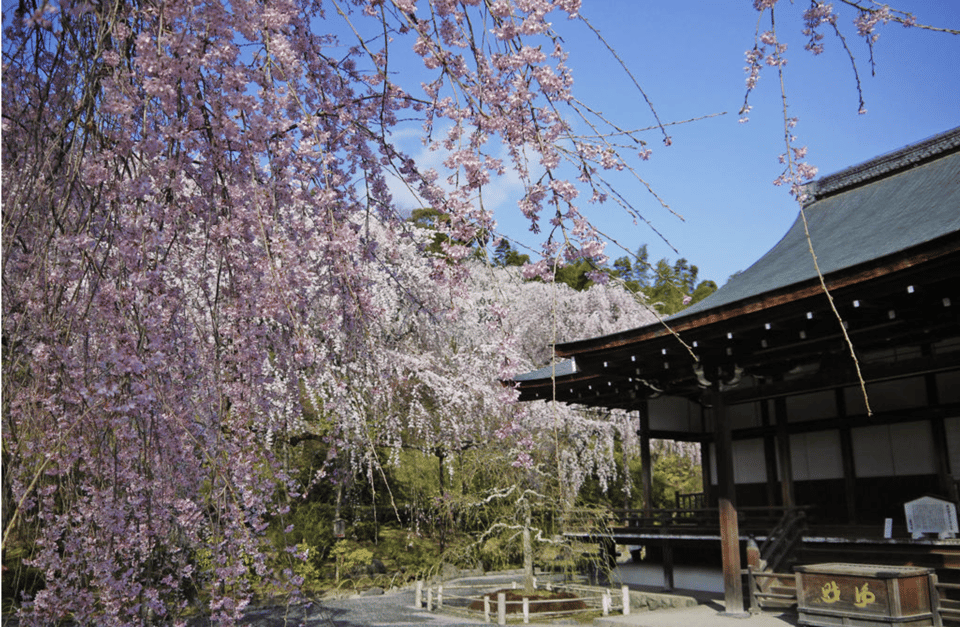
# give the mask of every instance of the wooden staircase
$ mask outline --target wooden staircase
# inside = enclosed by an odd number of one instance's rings
[[[938,581],[934,586],[940,622],[940,625],[960,625],[960,584],[943,583]]]
[[[783,516],[776,526],[770,533],[764,543],[759,547],[761,563],[767,571],[779,572],[792,567],[795,553],[803,541],[803,535],[807,527],[805,510],[797,508],[793,508],[785,511]]]
[[[937,590],[939,601],[941,618],[943,625],[951,625],[960,626],[960,542],[959,544],[949,547],[942,547],[931,551],[930,556],[940,561],[940,565],[936,566],[939,585]]]
[[[795,578],[793,574],[769,572],[754,572],[749,567],[746,572],[749,595],[749,609],[751,613],[759,613],[764,610],[776,610],[781,611],[796,607],[798,600]]]
[[[747,557],[747,584],[750,597],[750,611],[755,613],[767,609],[783,610],[795,607],[797,603],[797,595],[795,575],[783,571],[792,569],[795,554],[803,539],[803,534],[806,528],[806,517],[803,509],[789,509],[770,533],[762,546],[748,546]]]
[[[747,580],[752,612],[767,609],[781,610],[797,605],[797,595],[793,567],[798,564],[812,564],[833,562],[901,566],[915,566],[932,568],[937,575],[939,600],[944,625],[960,625],[960,542],[954,541],[932,543],[910,542],[905,533],[895,535],[900,542],[883,539],[876,526],[855,527],[850,525],[831,527],[821,526],[809,527],[803,509],[787,510],[761,546],[747,551]]]

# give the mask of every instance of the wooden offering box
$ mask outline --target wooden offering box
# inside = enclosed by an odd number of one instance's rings
[[[935,624],[931,608],[930,577],[933,570],[928,568],[868,565],[837,563],[796,566],[799,624],[823,627],[843,626],[862,627],[908,625],[912,627],[931,626]]]

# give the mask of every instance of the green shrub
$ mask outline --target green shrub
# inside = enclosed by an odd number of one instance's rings
[[[335,562],[336,567],[335,576],[335,581],[339,585],[342,577],[351,577],[351,575],[357,576],[360,568],[365,568],[371,561],[373,557],[373,552],[359,545],[355,542],[347,540],[341,540],[336,543],[330,553]]]

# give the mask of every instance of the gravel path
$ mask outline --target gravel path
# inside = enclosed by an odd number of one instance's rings
[[[449,613],[429,612],[424,608],[415,608],[415,592],[411,587],[381,594],[363,595],[337,599],[326,599],[312,605],[263,607],[247,610],[240,624],[246,627],[416,627],[420,626],[469,627],[485,624],[480,616],[478,620]],[[456,584],[486,589],[492,586],[506,586],[518,577],[490,575],[482,577],[458,579]],[[210,627],[209,617],[194,617],[187,622],[190,627]],[[4,615],[0,621],[3,627],[15,627],[20,623],[14,618]],[[551,622],[554,627],[558,624],[582,624],[572,620]],[[536,627],[537,623],[531,623],[529,627]],[[469,591],[460,594],[470,595]],[[451,598],[449,602],[457,603]]]
[[[361,596],[339,599],[328,599],[309,607],[277,608],[263,608],[248,611],[242,625],[253,627],[414,627],[420,626],[467,627],[486,624],[481,619],[476,620],[448,613],[429,612],[424,608],[415,608],[415,593],[411,588],[372,596]],[[474,579],[462,579],[457,582],[462,585],[475,585],[487,587],[509,582],[512,578],[485,577]],[[201,623],[191,623],[191,627],[206,627]],[[494,624],[497,617],[492,616]]]
[[[439,625],[450,627],[481,625],[482,621],[478,622],[459,617],[436,613],[414,607],[414,591],[402,591],[383,595],[323,601],[322,606],[293,612],[286,626],[303,625],[307,627],[349,627],[370,626],[411,627],[423,625]],[[249,625],[253,627],[280,627],[284,624],[277,611],[270,612],[262,611],[263,615],[257,616],[251,615]]]

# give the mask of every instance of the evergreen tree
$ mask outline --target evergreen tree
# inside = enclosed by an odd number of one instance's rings
[[[494,254],[494,264],[500,267],[513,266],[522,266],[530,262],[530,255],[522,254],[515,250],[507,239],[502,239],[495,249]]]

